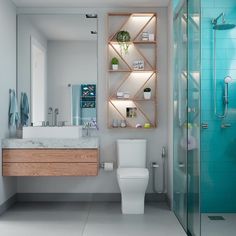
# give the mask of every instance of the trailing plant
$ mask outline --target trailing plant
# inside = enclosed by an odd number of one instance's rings
[[[119,31],[116,36],[116,39],[119,44],[121,49],[121,54],[122,52],[123,50],[126,54],[128,53],[129,43],[131,38],[129,32],[127,31]]]

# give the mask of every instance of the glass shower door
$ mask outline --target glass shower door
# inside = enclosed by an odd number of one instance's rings
[[[173,203],[174,211],[178,219],[187,232],[187,127],[187,118],[187,70],[188,66],[187,59],[187,14],[187,0],[183,0],[177,2],[174,9],[174,17],[173,21],[174,33],[174,89],[174,125],[173,123],[174,131],[174,148],[174,193],[174,201]]]
[[[187,212],[187,226],[189,235],[196,236],[200,235],[200,167],[200,109],[201,111],[200,102],[200,68],[201,59],[200,20],[200,0],[193,1],[188,1],[188,74],[188,132],[188,136],[187,173],[188,189]]]
[[[174,212],[187,233],[192,236],[196,236],[200,235],[200,212],[199,201],[200,157],[200,51],[200,0],[192,1],[180,0],[175,2],[174,15],[174,92]]]

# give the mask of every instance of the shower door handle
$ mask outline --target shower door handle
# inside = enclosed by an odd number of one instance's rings
[[[182,163],[179,163],[178,167],[179,165],[179,168],[184,168],[186,166]]]
[[[201,125],[202,129],[208,129],[208,123],[202,123]]]

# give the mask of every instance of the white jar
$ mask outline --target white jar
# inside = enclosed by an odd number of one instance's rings
[[[112,70],[118,70],[118,64],[112,64]]]
[[[144,92],[144,99],[146,100],[150,100],[151,98],[151,92]]]

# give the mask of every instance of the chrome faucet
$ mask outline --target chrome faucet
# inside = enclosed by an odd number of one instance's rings
[[[52,125],[57,126],[57,117],[59,113],[59,109],[57,107],[54,111],[54,124]]]
[[[48,112],[49,117],[51,114],[51,126],[53,126],[54,119],[53,118],[53,108],[51,107],[49,107]]]

